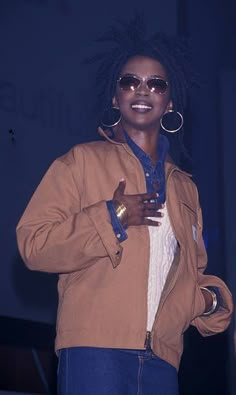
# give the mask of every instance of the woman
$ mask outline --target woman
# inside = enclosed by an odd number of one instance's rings
[[[99,73],[105,75],[102,93],[102,107],[113,106],[119,118],[111,124],[105,119],[102,124],[109,128],[108,135],[100,129],[106,140],[78,145],[52,164],[30,201],[17,227],[18,248],[29,269],[59,273],[59,303],[57,321],[56,349],[59,355],[58,390],[59,394],[121,394],[157,394],[178,395],[177,372],[182,352],[183,334],[190,324],[195,326],[204,337],[225,330],[229,324],[232,311],[231,295],[223,281],[216,277],[203,274],[206,266],[206,254],[202,237],[202,222],[197,190],[189,175],[180,169],[168,155],[168,149],[177,160],[183,152],[182,139],[183,113],[190,79],[183,45],[159,33],[146,42],[131,24],[127,30],[116,30],[114,52],[103,61]],[[176,132],[170,139],[170,146],[162,130]]]

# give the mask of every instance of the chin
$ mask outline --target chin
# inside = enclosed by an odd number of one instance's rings
[[[148,123],[149,124],[141,122],[139,123],[133,123],[132,125],[130,124],[129,126],[136,130],[146,132],[150,132],[154,130],[157,130],[159,125],[159,123],[150,123],[152,124]]]
[[[148,121],[143,119],[137,120],[126,120],[124,118],[122,123],[125,130],[126,129],[130,128],[142,131],[146,131],[148,132],[150,130],[158,129],[160,125],[160,120],[151,121],[147,122]]]

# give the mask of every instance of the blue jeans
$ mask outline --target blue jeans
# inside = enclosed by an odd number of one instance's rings
[[[178,395],[178,382],[176,369],[170,364],[153,354],[151,350],[135,350],[117,349],[86,347],[74,347],[60,350],[59,354],[58,375],[58,394],[61,395]]]

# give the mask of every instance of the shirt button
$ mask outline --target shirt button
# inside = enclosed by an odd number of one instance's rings
[[[149,177],[151,175],[147,172],[146,171],[146,176]]]
[[[121,237],[121,234],[119,233],[116,235],[118,239]]]
[[[120,255],[120,250],[117,250],[115,253],[117,257]]]

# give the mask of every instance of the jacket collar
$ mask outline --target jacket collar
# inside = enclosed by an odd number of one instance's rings
[[[115,132],[111,133],[110,130],[103,130],[100,126],[98,129],[98,133],[108,141],[113,144],[122,145],[126,144],[127,148],[129,148],[131,152],[132,154],[132,152],[128,145],[126,141],[126,138],[124,133],[123,128],[117,126]],[[173,171],[178,171],[192,178],[192,174],[185,171],[181,169],[175,164],[173,160],[168,153],[166,156],[165,165],[165,169],[166,177]]]
[[[115,132],[113,131],[112,133],[109,129],[105,130],[103,130],[100,126],[98,129],[98,133],[107,140],[112,143],[117,144],[125,144],[126,142],[125,134],[124,133],[123,128],[120,127],[119,128],[117,124]]]

